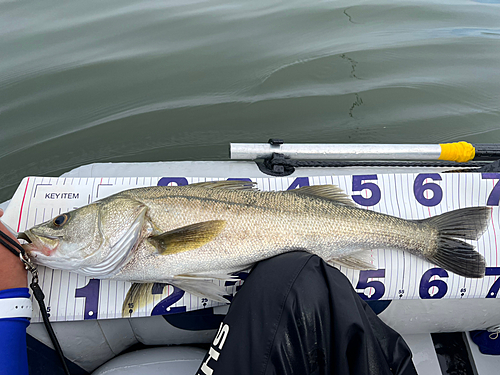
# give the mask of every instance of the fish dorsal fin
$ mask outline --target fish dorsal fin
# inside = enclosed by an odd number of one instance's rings
[[[154,245],[161,255],[166,255],[173,254],[198,248],[211,241],[223,230],[226,224],[226,220],[213,220],[211,221],[201,222],[182,227],[157,235],[149,237],[149,242]]]
[[[257,190],[256,187],[257,183],[255,182],[244,180],[225,180],[223,181],[211,181],[196,183],[188,185],[190,187],[199,187],[216,189],[237,190]]]
[[[287,193],[290,193],[304,195],[315,197],[332,201],[335,203],[347,206],[356,207],[355,203],[351,199],[343,190],[338,187],[334,185],[315,185],[313,186],[306,186],[291,190],[288,190]]]

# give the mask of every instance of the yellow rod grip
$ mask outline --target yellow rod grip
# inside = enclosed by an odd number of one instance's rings
[[[443,160],[461,162],[466,162],[474,159],[475,153],[475,149],[473,145],[469,143],[461,141],[461,142],[442,144],[440,144],[441,152],[439,160]]]

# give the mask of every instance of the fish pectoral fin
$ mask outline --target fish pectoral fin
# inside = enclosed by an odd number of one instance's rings
[[[257,183],[255,182],[244,180],[224,180],[222,181],[212,181],[196,183],[188,185],[190,187],[199,187],[216,189],[237,190],[257,190],[256,187]]]
[[[361,251],[363,252],[358,252],[350,255],[337,258],[332,258],[328,260],[329,265],[333,263],[349,268],[359,270],[375,270],[378,268],[370,262],[372,262],[371,254],[366,251]]]
[[[189,225],[167,232],[157,235],[149,237],[148,240],[158,251],[162,255],[166,255],[173,254],[198,248],[211,241],[223,230],[226,224],[226,220],[213,220]]]
[[[193,276],[176,275],[173,279],[169,280],[169,283],[187,292],[196,296],[209,299],[218,302],[226,303],[231,302],[223,296],[229,294],[224,287],[212,282],[213,279],[192,277]]]
[[[316,185],[312,186],[306,186],[286,191],[286,193],[298,194],[303,195],[319,198],[331,201],[338,204],[352,207],[356,207],[356,204],[352,200],[343,190],[338,187],[334,185]]]
[[[145,307],[148,303],[153,302],[153,298],[152,289],[154,283],[133,283],[128,291],[123,303],[122,308],[122,317],[129,317],[136,311],[141,308]]]

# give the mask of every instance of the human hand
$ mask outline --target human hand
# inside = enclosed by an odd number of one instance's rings
[[[2,245],[0,243],[0,290],[15,288],[27,287],[27,272],[22,261]],[[0,220],[0,230],[16,241],[17,241],[16,237],[5,227]],[[0,219],[3,215],[3,210],[0,208]]]

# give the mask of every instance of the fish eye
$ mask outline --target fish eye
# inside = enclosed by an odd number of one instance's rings
[[[64,225],[69,219],[69,214],[65,213],[65,214],[60,215],[53,219],[53,223],[56,227],[60,227]]]

